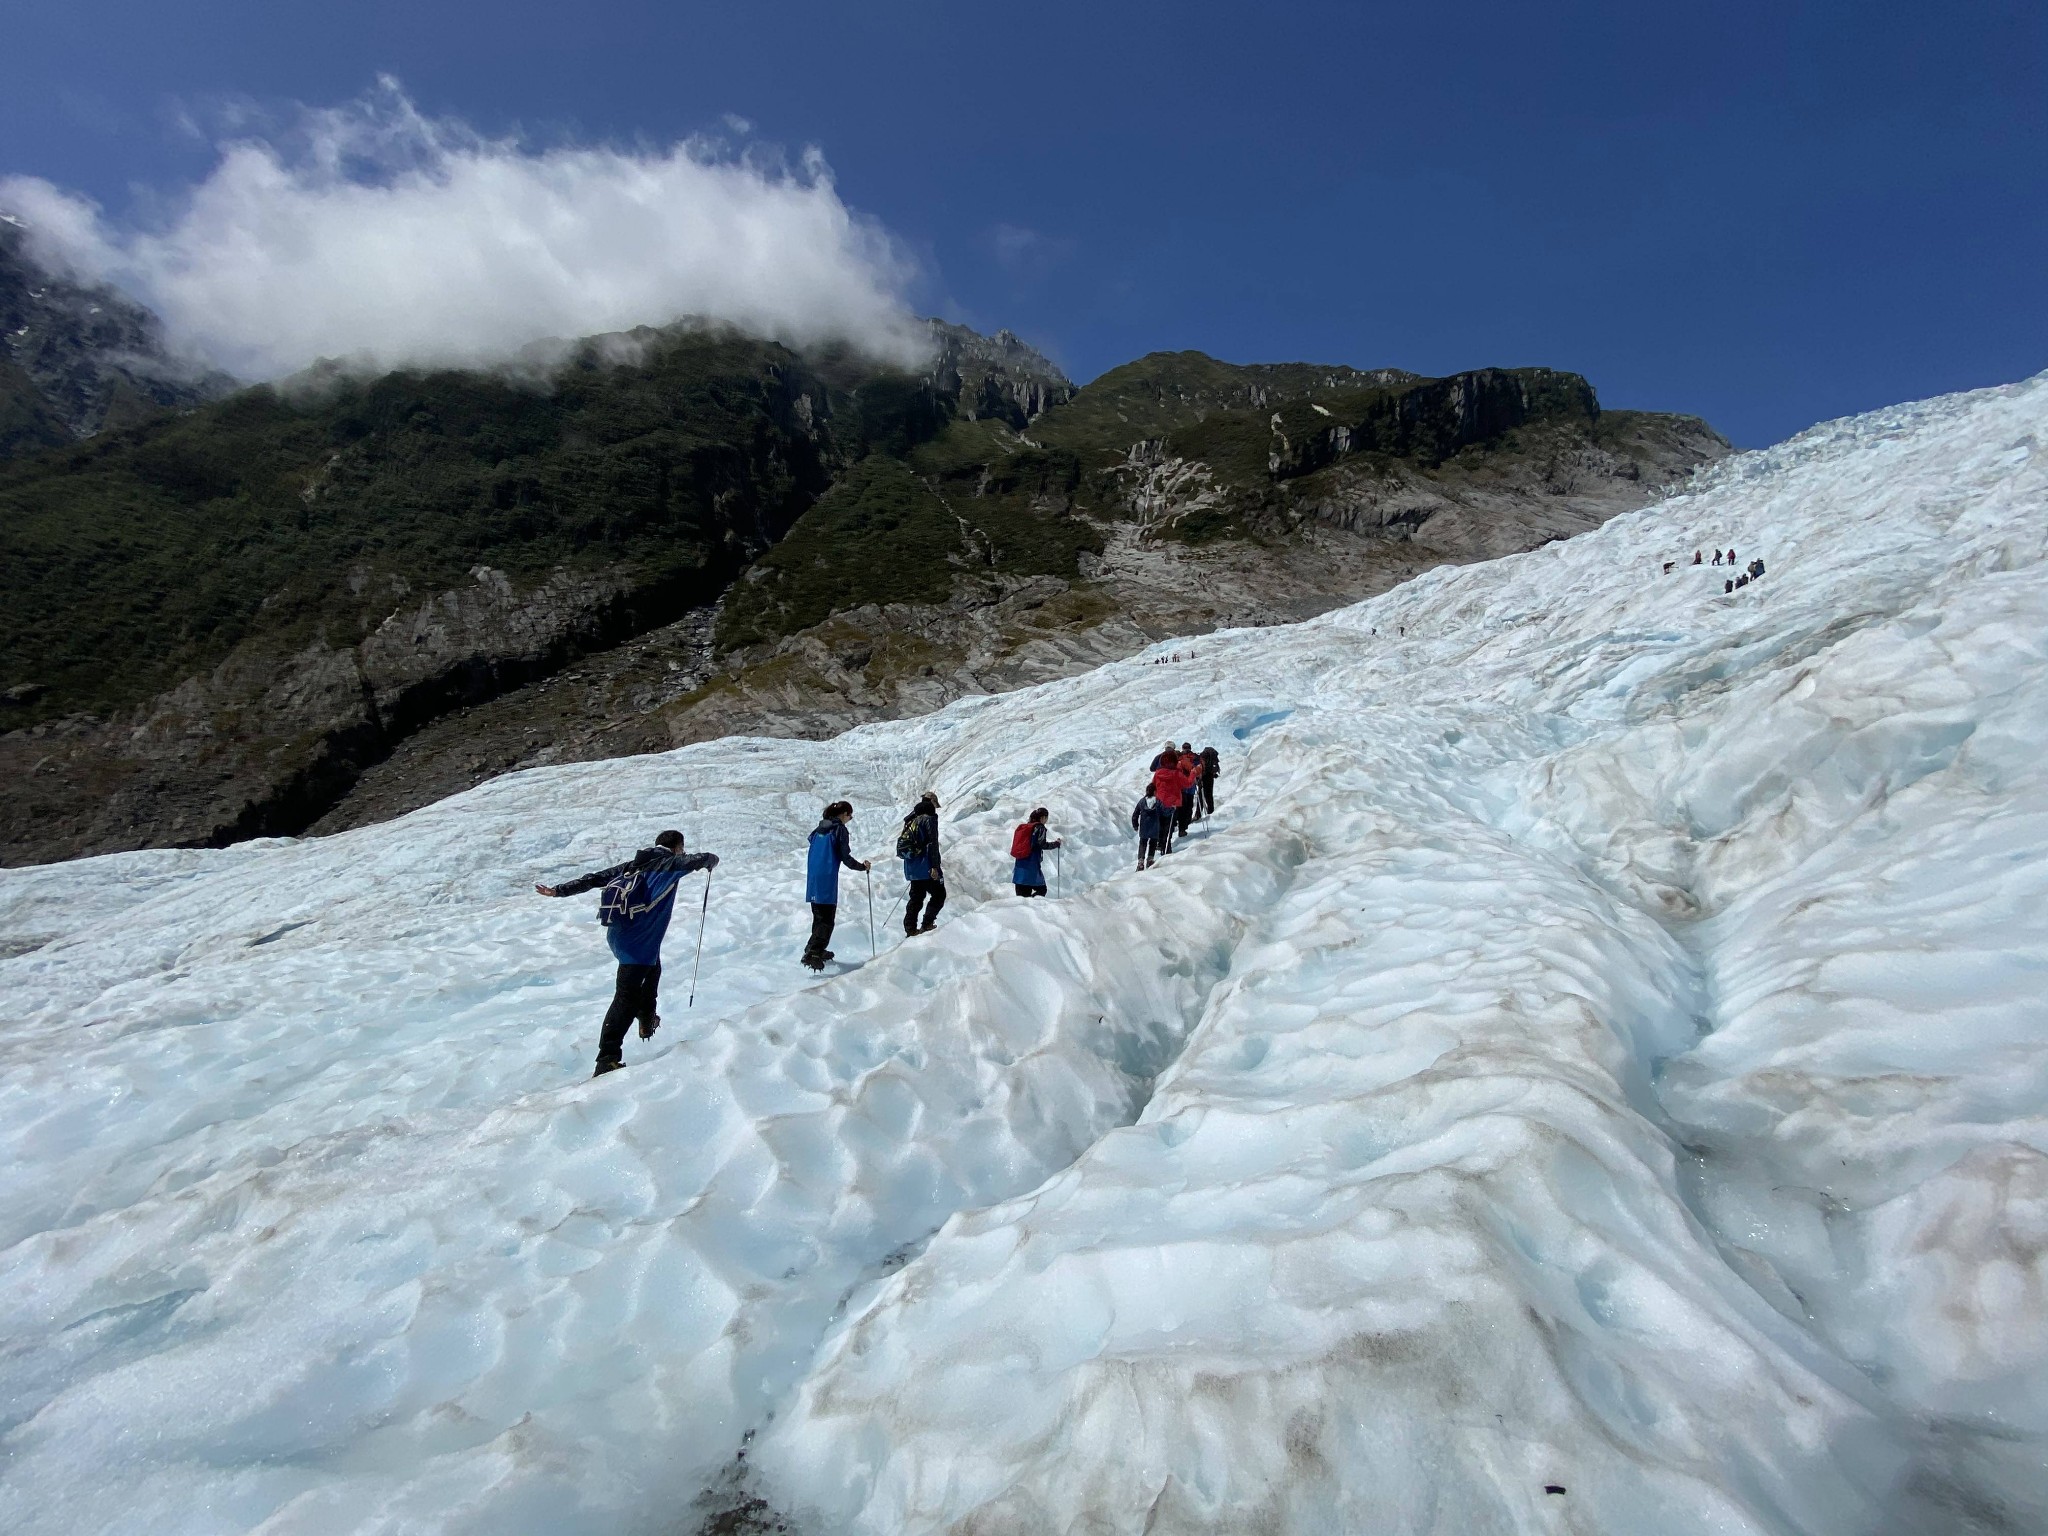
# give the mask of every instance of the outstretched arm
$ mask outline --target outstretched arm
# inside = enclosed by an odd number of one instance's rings
[[[536,884],[535,889],[540,895],[552,897],[569,897],[603,885],[634,867],[634,860],[628,860],[608,868],[583,875],[563,884],[552,886]]]

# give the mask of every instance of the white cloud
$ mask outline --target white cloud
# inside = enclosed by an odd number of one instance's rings
[[[906,362],[922,355],[927,341],[903,299],[915,268],[884,229],[847,209],[815,150],[795,164],[702,137],[655,149],[531,145],[479,135],[460,122],[424,117],[388,78],[368,98],[343,108],[305,112],[290,130],[226,141],[214,170],[152,228],[118,228],[92,203],[35,177],[0,178],[0,203],[23,216],[42,257],[127,288],[162,314],[173,339],[244,377],[276,377],[324,357],[358,358],[375,364],[490,364],[543,337],[573,337],[701,315],[794,343],[841,338]]]

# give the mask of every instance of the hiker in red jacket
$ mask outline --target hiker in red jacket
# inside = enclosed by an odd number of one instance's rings
[[[1041,807],[1032,811],[1028,820],[1013,831],[1011,853],[1014,861],[1013,882],[1015,893],[1021,897],[1045,897],[1048,893],[1042,869],[1042,855],[1045,850],[1061,848],[1061,841],[1048,838],[1049,809]]]
[[[1169,813],[1159,851],[1165,853],[1173,852],[1172,844],[1188,789],[1188,782],[1176,760],[1159,767],[1153,774],[1152,783],[1153,792],[1164,809]]]

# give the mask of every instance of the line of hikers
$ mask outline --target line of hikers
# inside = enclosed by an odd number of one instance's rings
[[[1175,838],[1186,834],[1192,824],[1214,813],[1214,791],[1221,760],[1214,746],[1205,746],[1198,754],[1188,741],[1177,747],[1169,740],[1150,765],[1151,777],[1129,821],[1139,838],[1136,869],[1148,869],[1160,854],[1172,853]]]
[[[714,853],[687,854],[681,832],[667,829],[632,858],[557,885],[536,884],[537,894],[557,899],[599,888],[599,919],[618,967],[614,996],[602,1022],[594,1077],[620,1068],[627,1030],[637,1022],[641,1040],[651,1039],[659,1028],[660,953],[682,877],[701,869],[708,873],[702,909],[708,914],[710,873],[720,862]],[[1153,760],[1145,792],[1130,817],[1139,838],[1137,869],[1144,870],[1195,822],[1213,814],[1220,761],[1216,748],[1168,743]],[[829,945],[838,918],[840,869],[869,873],[873,864],[853,857],[850,842],[851,802],[840,800],[828,804],[808,841],[805,894],[812,913],[811,934],[799,961],[817,971],[835,956]],[[903,819],[895,850],[909,888],[903,919],[906,937],[931,932],[946,901],[936,792],[926,791]],[[1049,835],[1049,809],[1039,806],[1012,832],[1012,887],[1020,898],[1048,895],[1042,857],[1063,844]],[[699,959],[704,922],[700,916]]]
[[[1765,562],[1759,557],[1750,561],[1743,574],[1724,580],[1724,595],[1746,586],[1752,581],[1760,579],[1765,573]],[[1703,560],[1704,551],[1696,550],[1691,565],[1697,567],[1707,564],[1713,567],[1735,567],[1738,562],[1737,552],[1732,548],[1724,552],[1716,548],[1711,563]],[[1662,569],[1665,574],[1672,573],[1677,561],[1664,561]]]

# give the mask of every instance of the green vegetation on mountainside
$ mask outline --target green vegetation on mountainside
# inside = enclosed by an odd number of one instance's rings
[[[853,467],[740,579],[726,600],[717,634],[721,646],[744,646],[780,638],[815,625],[835,613],[871,604],[939,602],[949,597],[956,572],[981,570],[1014,575],[1074,575],[1081,550],[1100,550],[1102,537],[1092,526],[1059,510],[1040,509],[1047,480],[1070,485],[1071,465],[1039,452],[1025,452],[995,464],[954,462],[961,474],[925,476],[922,448],[909,464],[876,453]],[[953,432],[969,431],[985,423],[956,423]]]
[[[295,392],[256,388],[204,408],[0,466],[0,684],[38,682],[50,689],[36,715],[128,705],[208,666],[252,637],[282,652],[320,637],[347,646],[400,606],[465,582],[480,563],[505,571],[521,586],[560,568],[614,570],[704,601],[808,507],[849,452],[833,440],[835,407],[854,430],[906,445],[943,426],[943,415],[913,381],[873,373],[853,392],[829,386],[784,348],[718,334],[642,334],[638,361],[608,364],[589,347],[543,387],[471,372],[401,373]]]

